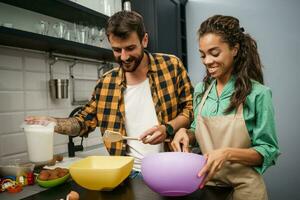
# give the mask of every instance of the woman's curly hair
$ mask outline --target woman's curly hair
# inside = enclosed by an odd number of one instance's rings
[[[263,77],[262,66],[258,52],[257,48],[257,44],[255,40],[248,34],[244,33],[244,29],[240,26],[239,21],[237,18],[230,16],[214,15],[203,22],[200,26],[198,33],[198,39],[205,35],[209,33],[215,34],[221,37],[222,41],[228,43],[229,47],[232,48],[237,44],[241,45],[238,52],[234,59],[233,68],[232,74],[236,76],[235,90],[231,98],[230,103],[228,107],[224,113],[228,113],[235,109],[237,109],[239,105],[245,103],[247,95],[251,92],[252,88],[251,79],[255,80],[263,84]],[[212,80],[209,74],[207,73],[203,80],[204,84],[204,92],[199,95],[203,96],[203,93],[205,92]]]

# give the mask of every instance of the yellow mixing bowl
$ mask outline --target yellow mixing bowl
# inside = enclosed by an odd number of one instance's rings
[[[133,166],[133,158],[126,156],[90,156],[75,162],[69,167],[69,171],[74,181],[81,186],[87,189],[92,190],[110,190],[114,188],[120,184],[125,178],[127,178],[131,171]]]

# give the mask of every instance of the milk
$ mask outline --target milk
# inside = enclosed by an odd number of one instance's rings
[[[32,162],[43,162],[48,161],[53,159],[53,141],[54,125],[52,124],[48,124],[48,126],[38,125],[24,125],[24,130],[26,137],[28,151],[29,159]]]

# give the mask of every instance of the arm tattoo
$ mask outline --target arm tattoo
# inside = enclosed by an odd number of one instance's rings
[[[78,136],[80,132],[81,128],[79,122],[74,118],[56,118],[57,122],[56,126],[55,127],[55,132],[57,132],[61,134],[72,136]]]

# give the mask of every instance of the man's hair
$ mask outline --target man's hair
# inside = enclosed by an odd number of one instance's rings
[[[110,17],[108,20],[106,28],[106,34],[108,38],[112,34],[120,38],[124,39],[128,38],[131,33],[136,32],[141,42],[146,32],[142,16],[136,12],[132,11],[119,11]]]

